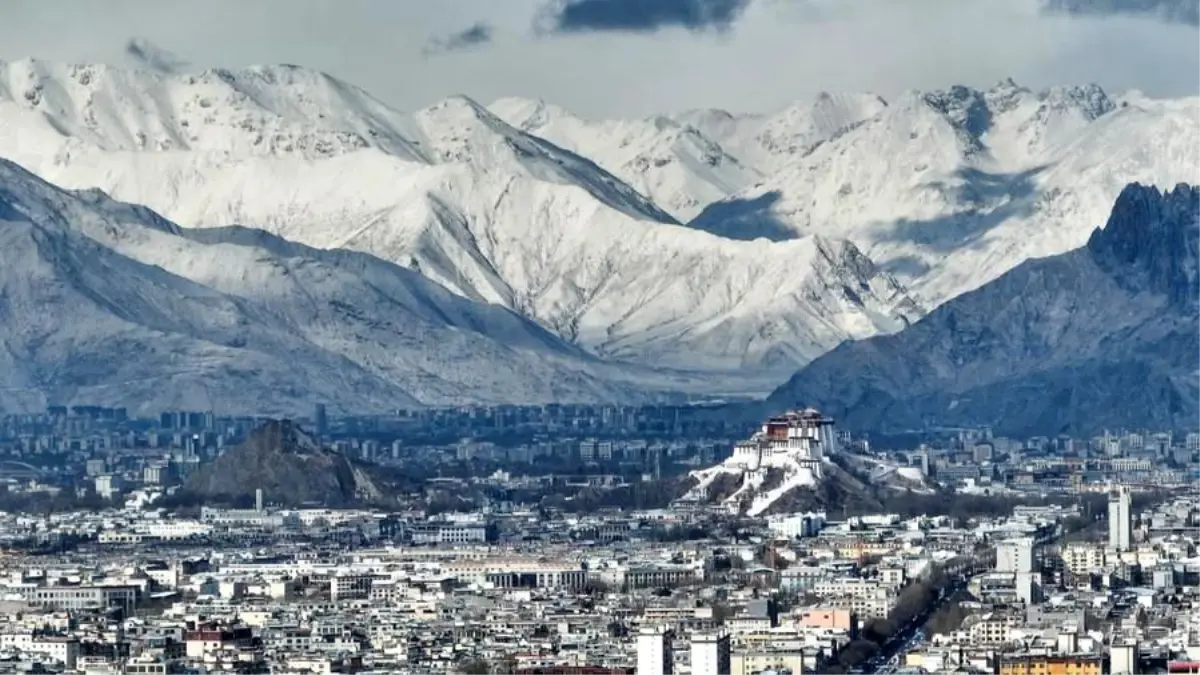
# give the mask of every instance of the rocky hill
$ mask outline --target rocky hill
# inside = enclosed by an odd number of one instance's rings
[[[322,448],[316,440],[290,420],[270,421],[251,433],[248,439],[190,475],[185,485],[186,491],[207,501],[228,501],[243,500],[261,488],[271,502],[288,506],[317,504],[331,506],[342,505],[361,499],[378,499],[381,495],[380,490],[366,472],[338,453]]]
[[[799,472],[781,463],[761,471],[749,470],[729,464],[721,464],[690,473],[681,487],[679,500],[722,506],[733,512],[754,517],[767,517],[775,515],[823,511],[831,514],[866,513],[887,510],[885,504],[892,498],[905,495],[931,495],[935,493],[928,480],[914,467],[900,467],[871,458],[844,454],[822,460],[818,478],[808,473],[808,480],[797,480]]]
[[[769,398],[767,408],[781,411],[799,401],[812,402],[853,429],[875,432],[898,432],[941,426],[990,425],[1000,433],[1019,435],[1095,432],[1104,428],[1195,428],[1200,422],[1197,374],[1200,369],[1200,325],[1198,273],[1200,190],[1183,184],[1167,192],[1133,183],[1121,191],[1105,228],[1095,230],[1085,247],[1061,255],[1028,261],[978,290],[956,298],[896,335],[846,343],[799,371]]]

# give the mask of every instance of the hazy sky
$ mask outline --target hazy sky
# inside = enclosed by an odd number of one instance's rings
[[[957,83],[986,87],[1009,75],[1025,86],[1097,82],[1113,91],[1136,88],[1154,96],[1200,93],[1200,33],[1193,24],[1126,16],[1070,16],[1041,12],[1039,0],[102,0],[3,0],[0,4],[0,60],[30,56],[61,61],[128,63],[125,48],[131,38],[141,38],[198,67],[291,63],[320,69],[352,82],[401,109],[414,109],[459,92],[486,103],[505,95],[545,98],[589,117],[637,115],[699,107],[766,111],[822,91],[872,91],[886,97],[904,89],[942,87]],[[1200,0],[1070,0],[1075,5],[1169,4],[1185,6]]]

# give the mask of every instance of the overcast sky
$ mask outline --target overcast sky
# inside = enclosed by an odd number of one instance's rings
[[[30,56],[59,61],[128,63],[127,45],[133,37],[147,41],[195,67],[232,67],[260,63],[290,63],[320,69],[352,82],[401,109],[419,108],[450,94],[466,94],[485,103],[507,95],[543,98],[593,118],[707,107],[766,112],[822,91],[872,91],[886,97],[904,89],[944,87],[956,83],[986,87],[1009,75],[1025,86],[1096,82],[1113,91],[1135,88],[1153,96],[1200,93],[1200,43],[1189,7],[1200,0],[1065,0],[1075,5],[1170,4],[1187,8],[1183,21],[1125,15],[1070,16],[1039,11],[1042,0],[193,0],[3,0],[0,4],[0,60]]]

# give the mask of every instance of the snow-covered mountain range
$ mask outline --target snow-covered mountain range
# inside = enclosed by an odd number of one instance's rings
[[[890,276],[882,273],[850,243],[835,237],[807,237],[781,243],[734,241],[684,228],[647,198],[588,159],[512,127],[468,98],[452,98],[410,115],[397,114],[348,85],[308,71],[286,67],[169,75],[97,66],[72,67],[25,60],[0,68],[0,154],[22,162],[47,180],[72,188],[98,187],[124,201],[147,204],[184,226],[207,227],[247,224],[315,247],[361,250],[415,270],[466,298],[509,307],[598,355],[695,370],[736,370],[805,363],[844,340],[897,330],[924,312]]]
[[[418,404],[635,400],[665,376],[604,363],[511,311],[466,300],[409,270],[357,252],[318,250],[245,228],[183,230],[146,208],[117,202],[96,190],[73,193],[60,190],[5,160],[0,162],[0,410],[43,410],[46,403],[109,402],[142,412],[167,408],[294,414],[322,401],[342,410],[383,411]]]
[[[964,88],[910,93],[890,102],[869,94],[825,94],[769,115],[742,115],[704,109],[637,120],[589,121],[545,102],[505,98],[486,107],[462,96],[413,113],[398,112],[352,85],[302,67],[274,66],[182,73],[24,60],[0,64],[0,153],[50,182],[72,190],[99,188],[119,201],[146,205],[187,229],[185,240],[211,244],[189,228],[251,227],[272,233],[275,246],[302,246],[310,257],[334,248],[364,253],[417,273],[477,308],[507,309],[538,324],[560,340],[554,348],[579,347],[563,362],[590,378],[571,395],[598,396],[639,388],[763,394],[794,370],[843,342],[898,331],[949,298],[989,281],[1029,258],[1059,253],[1082,244],[1125,182],[1198,182],[1199,100],[1153,101],[1135,93],[1113,98],[1096,87],[1069,87],[1034,93],[1008,81],[986,92]],[[456,383],[417,399],[453,398]],[[530,382],[513,390],[526,399],[540,397]],[[508,347],[507,336],[477,332]]]

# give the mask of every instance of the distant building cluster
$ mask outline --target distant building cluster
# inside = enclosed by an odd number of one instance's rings
[[[1170,432],[1144,432],[1106,433],[1085,440],[1067,436],[1030,438],[1023,441],[993,436],[985,430],[977,432],[961,432],[940,442],[903,453],[907,463],[944,485],[982,490],[993,487],[1029,492],[1050,489],[1076,491],[1104,491],[1108,482],[1147,488],[1182,486],[1200,481],[1200,433],[1190,432],[1180,436]]]

